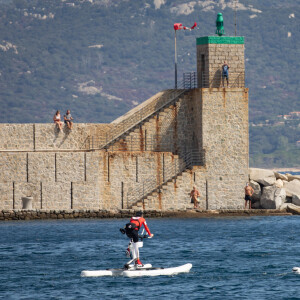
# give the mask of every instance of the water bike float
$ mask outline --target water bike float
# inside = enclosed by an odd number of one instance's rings
[[[122,276],[129,277],[152,276],[163,276],[161,275],[169,276],[176,275],[182,273],[188,273],[192,267],[192,264],[189,263],[184,265],[176,267],[164,268],[153,268],[151,264],[146,264],[142,267],[138,267],[133,266],[132,268],[126,269],[124,268],[120,269],[116,269],[98,270],[90,271],[86,270],[81,272],[81,277],[90,277],[113,276]]]
[[[132,259],[125,264],[123,268],[116,269],[96,270],[85,270],[81,272],[81,277],[90,277],[113,276],[137,277],[142,276],[163,276],[161,275],[169,276],[176,275],[182,273],[187,273],[192,269],[192,264],[188,263],[180,266],[174,267],[164,268],[162,267],[158,268],[152,267],[151,263],[140,266],[135,265],[134,263],[136,259],[133,249],[134,247],[132,238],[129,243],[128,247],[126,251],[126,255]],[[143,240],[150,237],[146,235],[139,235],[139,242],[137,243],[139,248],[143,247]],[[122,228],[121,230],[122,234],[123,232]]]
[[[300,267],[293,267],[293,269],[292,269],[294,273],[299,274],[300,274]]]

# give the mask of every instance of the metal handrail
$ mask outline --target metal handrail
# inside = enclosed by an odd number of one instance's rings
[[[147,105],[143,107],[132,116],[131,116],[117,124],[105,135],[105,140],[97,137],[91,137],[89,145],[90,145],[91,149],[106,149],[110,144],[114,142],[125,134],[129,132],[138,125],[146,120],[169,105],[174,102],[188,90],[196,87],[196,72],[191,72],[189,77],[192,82],[188,83],[186,78],[178,84],[178,88],[175,90],[167,90],[162,96],[158,96]]]
[[[183,74],[183,83],[184,89],[193,89],[198,87],[197,77],[197,73],[195,72],[186,72],[184,73]]]
[[[147,137],[139,138],[141,137],[131,136],[130,135],[125,138],[122,138],[116,142],[107,147],[107,150],[112,151],[110,152],[117,151],[141,151],[145,152],[149,151],[154,152],[169,152],[176,153],[179,147],[175,145],[177,144],[170,138],[166,138],[161,136],[154,135]],[[106,141],[104,137],[100,137],[89,141],[91,142],[90,149],[94,146],[91,144],[102,144]],[[165,132],[165,136],[171,135],[169,134],[171,133]]]
[[[178,98],[187,91],[179,89],[175,91],[170,91],[163,95],[163,97],[158,97],[153,101],[144,107],[135,114],[135,118],[131,117],[121,122],[114,127],[111,131],[106,134],[106,140],[104,144],[98,146],[100,149],[103,148],[112,142],[119,138],[126,132],[138,125],[145,120],[154,114],[162,109],[173,101]],[[157,108],[156,105],[160,99],[162,100],[167,99],[161,103]]]
[[[214,74],[210,73],[206,73],[202,72],[201,76],[199,79],[199,87],[205,88],[222,87],[227,87],[227,81],[223,74],[221,70],[217,70]],[[237,87],[241,88],[245,87],[245,73],[243,72],[238,73],[230,72],[229,70],[229,87],[232,88]]]
[[[150,176],[142,182],[135,184],[135,186],[127,191],[127,208],[131,207],[137,203],[145,199],[154,192],[160,192],[164,185],[169,182],[177,178],[178,175],[182,174],[185,170],[190,169],[194,166],[200,166],[204,164],[203,158],[197,149],[185,152],[181,152],[178,156],[174,157],[173,163],[166,166],[164,165],[162,170],[155,176]]]

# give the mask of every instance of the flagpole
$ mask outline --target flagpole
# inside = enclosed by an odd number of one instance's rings
[[[175,31],[175,89],[177,89],[177,54],[176,39],[176,29]]]

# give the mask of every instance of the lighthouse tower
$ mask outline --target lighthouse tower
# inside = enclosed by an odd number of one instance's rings
[[[248,90],[245,86],[244,43],[244,37],[236,37],[224,36],[223,20],[217,19],[217,36],[204,36],[196,39],[198,88],[195,103],[197,103],[197,120],[195,124],[199,148],[205,155],[205,171],[201,177],[205,176],[207,184],[206,209],[236,208],[243,208],[244,188],[245,184],[248,180],[249,156],[248,137]],[[229,67],[228,77],[229,85],[223,75],[222,66],[225,60]]]

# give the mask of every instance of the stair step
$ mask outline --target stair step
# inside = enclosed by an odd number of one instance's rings
[[[119,141],[120,139],[125,138],[129,136],[131,132],[137,133],[141,130],[138,128],[146,123],[146,122],[153,123],[157,122],[156,115],[158,114],[162,117],[169,115],[172,111],[173,109],[173,105],[177,102],[183,99],[190,99],[192,98],[188,95],[184,94],[179,97],[176,97],[173,99],[170,98],[170,95],[164,95],[160,97],[159,101],[162,103],[166,101],[166,100],[170,102],[169,104],[165,104],[165,105],[166,106],[158,111],[153,111],[152,115],[148,117],[143,120],[138,124],[131,128],[126,129],[123,134],[116,138],[114,138],[104,145],[101,145],[104,147],[106,144],[106,148],[111,146],[115,143]],[[171,90],[166,91],[167,94],[176,90],[169,89]],[[136,116],[138,116],[140,111],[136,111]],[[183,90],[181,90],[185,93],[188,93]]]
[[[167,182],[167,184],[165,185],[169,186],[173,186],[175,182],[175,179],[174,181],[172,180],[171,182]]]

